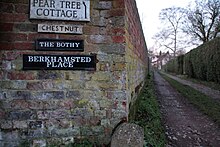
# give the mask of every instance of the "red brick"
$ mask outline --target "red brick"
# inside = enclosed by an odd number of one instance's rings
[[[29,108],[32,109],[36,109],[36,110],[40,109],[44,109],[45,107],[45,102],[41,100],[42,101],[38,101],[34,100],[36,101],[29,101]]]
[[[12,50],[13,48],[13,43],[5,42],[4,43],[0,42],[0,50]]]
[[[0,23],[0,32],[9,32],[13,31],[13,28],[14,24],[12,23]]]
[[[13,18],[14,18],[12,13],[1,13],[0,18],[0,22],[13,22]]]
[[[112,17],[115,16],[124,16],[125,14],[125,9],[115,9],[108,11],[108,15]]]
[[[68,99],[64,100],[59,103],[59,107],[65,109],[69,110],[73,108],[74,108],[75,104],[74,105],[74,100],[72,99]]]
[[[18,43],[14,43],[14,49],[21,50],[33,50],[34,48],[34,43],[30,42],[22,42]]]
[[[0,16],[0,21],[5,22],[26,22],[24,21],[28,20],[28,15],[27,14],[23,14],[23,13],[20,14],[16,13],[18,14],[6,13],[2,13]]]
[[[11,101],[11,107],[14,109],[28,109],[29,107],[29,103],[25,100],[24,100],[18,99],[20,100],[15,100]]]
[[[14,8],[12,3],[4,3],[0,2],[0,12],[4,12],[11,13],[14,11]]]
[[[39,90],[52,89],[53,87],[53,83],[48,81],[44,82],[40,81],[42,82],[37,82],[39,81],[35,82],[28,82],[27,85],[27,89],[32,90]]]
[[[37,39],[44,38],[51,39],[55,38],[54,39],[58,36],[55,34],[43,34],[35,33],[31,33],[29,34],[28,35],[28,41],[35,41]]]
[[[123,103],[122,101],[122,105],[126,111],[126,109],[127,104],[125,100]]]
[[[125,35],[125,29],[123,28],[111,28],[110,32],[109,30],[110,34],[115,35]]]
[[[19,41],[27,41],[27,34],[17,33],[13,35],[13,41],[16,41],[14,42]]]
[[[93,35],[91,34],[95,35],[98,35],[99,33],[99,27],[85,26],[83,29],[83,33],[87,35]]]
[[[30,90],[42,90],[43,88],[42,82],[29,82],[31,83],[27,83],[27,89]]]
[[[34,42],[17,42],[13,43],[5,42],[4,43],[0,42],[0,50],[13,50],[13,49],[17,50],[15,49],[20,50],[30,50],[34,49]]]
[[[19,14],[14,14],[14,17],[13,21],[16,22],[26,22],[24,21],[28,20],[28,14],[19,13],[21,14],[17,13]]]
[[[16,33],[1,33],[0,40],[3,41],[11,42],[22,41],[27,41],[27,35],[26,34]]]
[[[28,14],[29,13],[29,9],[28,5],[24,4],[16,4],[15,7],[15,12],[19,13],[23,13]]]
[[[123,36],[112,36],[112,39],[114,43],[125,43],[125,37]]]
[[[11,80],[34,80],[35,79],[35,75],[31,72],[9,72],[7,76],[8,79]]]
[[[116,0],[114,1],[113,2],[113,7],[116,8],[124,8],[125,6],[125,0]]]

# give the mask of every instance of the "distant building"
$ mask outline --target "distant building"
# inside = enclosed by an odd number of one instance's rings
[[[152,57],[152,61],[151,62],[152,66],[156,68],[157,69],[162,69],[162,66],[166,64],[172,57],[169,52],[169,51],[165,53],[163,53],[160,51],[159,55],[155,55]]]

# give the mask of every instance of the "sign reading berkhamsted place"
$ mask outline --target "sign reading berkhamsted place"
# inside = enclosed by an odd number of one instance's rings
[[[26,70],[95,70],[96,68],[96,64],[97,58],[96,60],[96,55],[34,55],[24,54],[23,57],[23,69]]]
[[[30,0],[30,19],[40,19],[59,20],[80,21],[90,21],[90,0]]]
[[[84,45],[83,40],[70,40],[54,39],[38,39],[36,42],[36,50],[45,51],[55,51],[53,50],[60,51],[84,51]]]

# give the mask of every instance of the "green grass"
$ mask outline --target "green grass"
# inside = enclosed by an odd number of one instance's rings
[[[182,79],[189,80],[195,83],[204,85],[211,88],[216,90],[220,90],[220,84],[218,84],[214,82],[207,81],[203,81],[198,79],[188,78],[185,77]]]
[[[165,131],[161,122],[161,114],[160,114],[158,102],[156,97],[153,83],[152,79],[152,75],[150,78],[148,78],[146,83],[137,99],[136,103],[134,106],[135,112],[128,118],[131,118],[130,121],[131,122],[135,123],[141,126],[144,130],[145,142],[147,143],[146,147],[147,146],[164,147],[166,143]]]
[[[188,99],[190,103],[191,103],[195,106],[202,112],[212,119],[214,121],[220,126],[220,103],[217,102],[211,98],[200,92],[188,86],[182,84],[164,75],[162,75],[171,85],[172,86],[180,93],[186,98]]]

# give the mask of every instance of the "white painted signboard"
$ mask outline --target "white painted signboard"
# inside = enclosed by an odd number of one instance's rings
[[[58,33],[73,34],[83,34],[82,28],[84,27],[81,25],[63,25],[47,24],[38,24],[38,32],[47,33],[45,32],[50,33]]]
[[[90,21],[90,0],[30,0],[30,19],[40,19],[59,20],[78,21]]]

